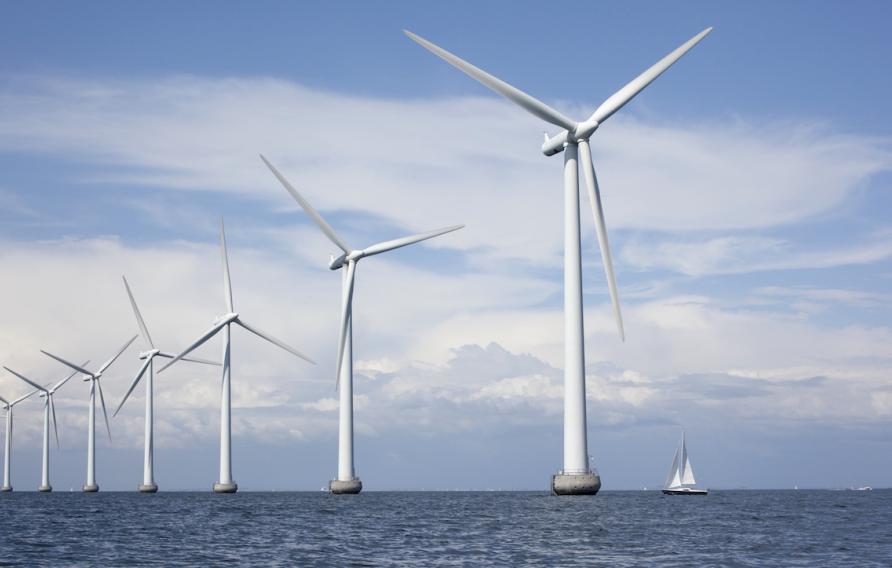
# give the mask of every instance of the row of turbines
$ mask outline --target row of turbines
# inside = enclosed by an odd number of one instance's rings
[[[563,130],[551,138],[546,133],[542,151],[547,157],[564,152],[564,311],[565,375],[563,468],[550,479],[553,494],[596,494],[601,486],[600,476],[589,464],[587,447],[584,345],[578,167],[580,159],[588,192],[609,293],[620,338],[625,337],[600,194],[588,140],[603,122],[614,114],[712,31],[709,27],[688,40],[604,101],[587,120],[576,122],[551,107],[425,39],[405,30],[406,36],[466,74],[541,119]],[[51,491],[49,472],[49,427],[51,418],[58,445],[58,436],[53,395],[78,373],[89,383],[87,474],[84,492],[98,492],[95,467],[95,401],[98,394],[109,438],[111,431],[100,380],[103,374],[139,336],[147,348],[138,355],[144,361],[113,415],[117,414],[141,380],[145,379],[145,429],[143,478],[137,489],[142,492],[157,492],[153,466],[153,396],[154,362],[157,357],[168,359],[158,374],[181,360],[199,364],[222,366],[219,477],[212,490],[232,494],[238,487],[232,476],[231,436],[231,326],[236,325],[312,364],[310,357],[244,320],[234,307],[224,226],[221,220],[220,240],[226,313],[216,319],[211,327],[177,355],[158,349],[153,342],[125,277],[124,285],[140,331],[101,366],[88,371],[89,360],[79,365],[43,350],[44,354],[69,368],[70,374],[57,382],[43,385],[19,372],[3,367],[35,390],[13,400],[0,399],[7,412],[3,491],[11,491],[10,468],[14,406],[37,394],[44,399],[43,446],[40,491]],[[352,304],[357,263],[362,259],[456,231],[462,224],[374,244],[361,250],[351,247],[267,158],[261,155],[264,164],[329,240],[342,252],[328,263],[329,270],[342,270],[342,295],[335,378],[339,396],[338,472],[328,485],[332,493],[358,494],[363,484],[355,472],[353,442]],[[222,331],[224,341],[221,363],[187,356],[193,351]]]
[[[52,492],[49,473],[50,420],[53,426],[57,446],[59,441],[53,395],[72,378],[80,373],[90,383],[88,413],[87,472],[83,492],[99,491],[95,466],[95,414],[97,393],[109,438],[112,434],[100,378],[137,338],[141,336],[145,349],[137,355],[143,362],[112,416],[117,415],[141,380],[145,379],[145,426],[143,478],[138,487],[139,492],[156,492],[158,487],[154,477],[154,439],[153,432],[154,360],[158,357],[169,360],[156,372],[161,373],[179,360],[222,367],[219,477],[212,490],[219,493],[233,493],[239,489],[232,476],[231,439],[231,326],[236,325],[303,360],[315,364],[313,360],[298,350],[246,321],[234,306],[224,224],[221,220],[220,240],[226,313],[216,318],[211,327],[178,354],[162,351],[154,343],[126,278],[121,277],[140,332],[128,340],[109,360],[93,371],[88,370],[89,360],[79,365],[46,351],[40,351],[73,371],[57,383],[43,385],[19,372],[4,366],[6,370],[35,389],[29,393],[12,401],[0,398],[7,411],[3,491],[12,491],[10,472],[14,406],[38,393],[44,400],[43,439],[40,492]],[[344,246],[344,254],[329,263],[333,271],[346,265],[338,356],[337,384],[340,394],[339,477],[331,481],[331,491],[338,493],[359,493],[362,482],[354,475],[353,460],[352,387],[352,352],[351,345],[353,284],[356,264],[360,259],[406,246],[460,229],[459,225],[371,245],[363,249],[348,249],[346,243],[273,167],[266,162],[291,192],[332,238]],[[223,337],[222,363],[188,356],[193,351],[222,331]]]

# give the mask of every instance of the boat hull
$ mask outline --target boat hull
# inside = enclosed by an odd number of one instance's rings
[[[702,489],[682,488],[680,489],[663,489],[662,493],[666,495],[707,495],[709,490]]]

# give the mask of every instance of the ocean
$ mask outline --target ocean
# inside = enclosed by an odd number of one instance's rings
[[[19,492],[0,495],[0,563],[4,566],[217,566],[225,564],[256,566],[664,566],[892,566],[892,490],[857,491],[793,490],[761,491],[715,491],[705,497],[665,497],[658,491],[603,491],[595,497],[554,497],[545,492],[366,492],[357,496],[336,496],[321,492],[247,492],[231,495],[177,492],[150,494],[102,492],[96,494]]]

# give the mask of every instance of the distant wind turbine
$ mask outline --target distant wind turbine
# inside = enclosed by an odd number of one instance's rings
[[[111,441],[110,429],[104,397],[100,380],[103,374],[135,340],[138,336],[134,336],[125,343],[118,351],[95,372],[88,371],[84,365],[79,366],[53,354],[43,350],[41,352],[53,359],[84,375],[84,381],[90,381],[90,397],[88,411],[88,436],[87,459],[87,473],[86,482],[83,488],[83,492],[97,492],[99,488],[96,482],[95,469],[95,397],[98,389],[99,396],[109,440]]]
[[[6,370],[41,392],[40,396],[44,398],[44,415],[42,456],[41,483],[37,490],[40,492],[51,492],[52,488],[49,478],[49,422],[51,413],[57,448],[60,447],[57,422],[53,397],[56,391],[78,373],[76,372],[72,373],[51,387],[42,386],[21,374],[13,370],[8,367],[4,366]],[[89,364],[89,361],[85,361],[84,365]]]
[[[145,360],[113,415],[115,417],[144,375],[146,377],[145,428],[143,482],[137,487],[140,492],[154,493],[159,489],[154,480],[153,463],[153,392],[154,358],[159,357],[173,359],[176,355],[161,350],[155,347],[132,293],[126,278],[122,277],[132,308],[140,330],[140,334],[148,350],[139,353],[139,359]],[[220,366],[217,362],[193,358],[184,358],[182,360]]]
[[[234,310],[228,258],[223,222],[221,218],[221,253],[224,272],[223,284],[228,313],[216,319],[212,327],[189,346],[159,370],[159,374],[197,348],[219,332],[223,331],[224,340],[223,355],[223,368],[221,397],[220,479],[213,487],[215,493],[233,493],[237,491],[237,485],[232,478],[231,449],[231,338],[230,325],[235,324],[302,359],[315,364],[311,359],[292,347],[249,324]]]
[[[341,255],[331,260],[328,267],[333,271],[346,266],[342,281],[343,292],[337,360],[336,383],[339,387],[339,434],[338,477],[330,482],[330,490],[334,493],[360,493],[363,484],[355,474],[353,462],[353,410],[352,355],[352,303],[356,265],[361,259],[416,243],[463,228],[465,225],[457,225],[375,244],[363,249],[353,249],[334,230],[309,203],[262,154],[261,159],[285,188],[328,238],[343,251]]]
[[[464,73],[541,119],[564,130],[551,138],[546,133],[542,151],[548,157],[564,151],[564,220],[565,226],[564,245],[565,381],[564,422],[564,469],[551,479],[554,493],[575,494],[596,494],[600,486],[600,478],[590,470],[587,457],[583,312],[582,297],[578,176],[578,158],[581,151],[582,166],[592,208],[601,255],[619,335],[624,341],[624,331],[600,194],[588,140],[601,124],[633,98],[712,31],[711,26],[690,39],[604,101],[586,121],[576,122],[540,101],[412,32],[403,30],[409,38]]]
[[[6,433],[4,451],[4,459],[3,484],[0,488],[0,492],[10,492],[13,490],[10,477],[11,450],[13,427],[13,407],[19,403],[27,399],[40,390],[35,390],[10,402],[0,396],[0,401],[7,412],[6,417]]]

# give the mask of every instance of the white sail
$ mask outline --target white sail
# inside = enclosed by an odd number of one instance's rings
[[[688,457],[687,457],[684,465],[684,469],[681,481],[681,484],[686,485],[695,485],[696,483],[692,466]]]
[[[669,471],[664,486],[666,488],[678,487],[681,484],[680,469],[680,456],[681,448],[677,448]]]
[[[681,487],[682,483],[681,479],[680,478],[680,472],[676,471],[671,483],[668,487],[671,488],[676,488]]]
[[[682,445],[681,447],[682,455],[680,462],[681,470],[680,468],[681,485],[694,485],[695,481],[692,466],[691,466],[686,446],[686,434],[683,430]]]

